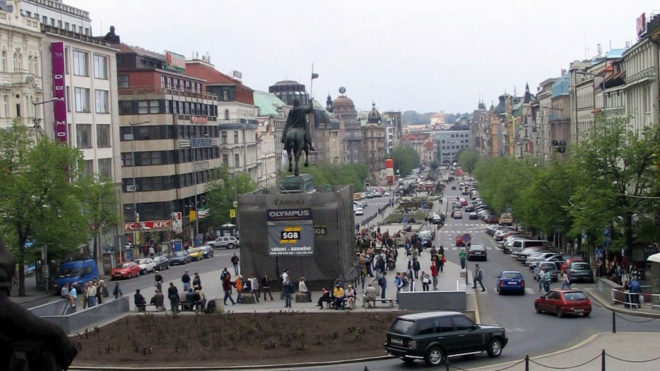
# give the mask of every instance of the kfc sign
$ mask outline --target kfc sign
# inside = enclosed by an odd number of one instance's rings
[[[172,222],[170,218],[165,220],[154,220],[144,221],[139,223],[140,225],[137,230],[142,231],[151,231],[170,230],[172,226]],[[124,230],[127,232],[131,232],[136,231],[136,222],[124,222]]]

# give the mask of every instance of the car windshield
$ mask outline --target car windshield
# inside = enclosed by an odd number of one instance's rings
[[[547,264],[542,264],[541,267],[545,270],[556,270],[556,266],[553,264],[549,264],[545,263]]]
[[[389,331],[394,333],[406,335],[412,335],[414,330],[414,321],[399,319],[397,319],[391,327]]]
[[[484,250],[484,247],[480,245],[472,245],[470,248],[470,250]]]
[[[185,256],[185,252],[183,251],[177,251],[176,253],[175,251],[175,256]]]
[[[584,263],[582,262],[580,263],[573,263],[572,269],[582,270],[588,270],[589,268],[589,267],[588,263]]]
[[[137,263],[140,264],[147,264],[147,259],[139,259]]]
[[[82,271],[78,268],[63,268],[65,269],[61,269],[58,275],[58,277],[62,278],[79,276],[81,272]]]
[[[567,292],[563,294],[566,301],[570,301],[585,300],[587,299],[586,295],[582,292]]]
[[[122,266],[122,268],[130,268],[132,265],[132,263],[130,262],[126,263],[125,262]]]
[[[506,279],[522,279],[522,275],[520,273],[514,272],[504,272],[501,274],[501,278]]]

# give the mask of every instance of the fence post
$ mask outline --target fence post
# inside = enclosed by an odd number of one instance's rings
[[[615,311],[612,311],[612,333],[616,333],[616,315]]]
[[[606,371],[606,354],[604,349],[603,348],[601,355],[601,371]]]
[[[529,371],[529,355],[526,355],[525,358],[525,371]]]

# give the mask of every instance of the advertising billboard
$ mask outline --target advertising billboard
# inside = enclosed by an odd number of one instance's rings
[[[56,139],[60,142],[68,143],[67,132],[66,93],[65,92],[65,66],[64,47],[63,42],[53,42],[50,47],[51,51],[53,90],[53,97],[58,99],[53,102],[54,118],[55,126],[54,130]]]
[[[266,210],[266,217],[268,233],[268,247],[270,256],[299,256],[312,255],[314,252],[314,230],[313,215],[311,205],[311,197],[306,197],[297,193],[297,195],[279,195],[270,202]]]

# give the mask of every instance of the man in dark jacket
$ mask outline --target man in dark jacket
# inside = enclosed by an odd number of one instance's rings
[[[136,289],[136,293],[134,295],[134,299],[135,305],[139,312],[140,311],[145,311],[146,302],[142,294],[141,294],[139,289]]]
[[[171,309],[173,313],[177,313],[178,311],[179,299],[178,289],[174,286],[173,282],[170,282],[170,286],[168,289],[168,299],[170,300],[171,308]]]
[[[186,270],[182,276],[181,280],[183,284],[184,293],[185,292],[187,292],[189,290],[190,286],[190,280],[191,280],[187,270]]]

